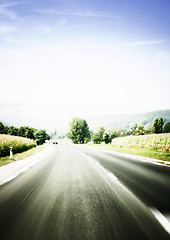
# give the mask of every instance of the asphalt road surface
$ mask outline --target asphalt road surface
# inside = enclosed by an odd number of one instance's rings
[[[85,239],[89,240],[93,239],[98,240],[123,240],[148,240],[158,240],[170,239],[170,235],[165,230],[150,210],[150,208],[155,208],[162,212],[166,213],[170,212],[170,168],[147,163],[114,154],[79,146],[63,145],[55,145],[50,155],[27,171],[21,174],[11,181],[0,186],[0,240],[23,240],[28,239],[32,240],[36,239],[45,240],[51,239],[60,240],[81,240]]]

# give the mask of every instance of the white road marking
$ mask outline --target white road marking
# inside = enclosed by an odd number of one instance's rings
[[[150,208],[151,211],[155,217],[161,224],[166,231],[170,234],[170,223],[166,217],[160,212],[156,209],[154,208]]]
[[[121,183],[115,175],[104,168],[101,164],[91,157],[83,153],[76,149],[75,149],[72,151],[78,152],[84,156],[94,165],[94,164],[104,172],[105,172],[106,175],[109,176],[110,179],[118,184],[129,194],[134,198],[135,198],[136,201],[140,202],[140,204],[142,203],[127,187]],[[150,208],[151,211],[155,217],[161,224],[166,231],[170,234],[170,223],[166,217],[156,209]],[[113,187],[104,176],[105,175],[100,175],[110,187],[119,197],[122,201],[124,203],[123,199],[116,193],[114,188]],[[133,159],[137,159],[137,158],[142,161],[144,161],[146,162],[147,160],[140,159],[142,158],[137,156],[133,156]],[[105,150],[103,151],[107,151],[107,152],[109,151]],[[130,156],[127,154],[126,154],[126,155]],[[152,163],[154,163],[153,161]],[[158,162],[157,164],[159,164]]]
[[[108,172],[108,174],[112,180],[117,181],[118,181],[117,177],[113,174]]]
[[[160,212],[156,209],[154,208],[150,208],[151,211],[155,217],[161,224],[166,231],[170,234],[170,223],[166,217]],[[103,168],[99,162],[97,162],[90,157],[95,163],[96,164],[101,167],[113,181],[118,183],[123,189],[134,197],[134,195],[123,185],[113,173],[109,172],[104,168]]]
[[[109,176],[110,179],[118,184],[129,194],[139,202],[139,198],[138,200],[137,197],[121,183],[115,175],[104,168],[100,163],[96,161],[93,157],[89,156],[86,154],[76,149],[71,149],[76,152],[77,152],[82,155],[88,159],[90,163],[97,165],[97,167],[101,169],[104,173],[105,171],[106,176]],[[105,180],[105,181],[111,188],[114,192],[115,192],[115,191],[111,185],[103,175],[100,176]]]
[[[2,185],[3,184],[9,182],[15,178],[17,177],[17,175],[13,175],[15,176],[12,176],[8,178],[7,178],[4,180],[3,181]]]

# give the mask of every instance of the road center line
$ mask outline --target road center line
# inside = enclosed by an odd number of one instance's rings
[[[77,152],[82,155],[86,157],[92,165],[93,164],[97,165],[97,167],[99,167],[104,173],[105,171],[106,176],[109,176],[110,179],[118,184],[129,194],[138,201],[140,201],[135,197],[137,196],[134,196],[132,192],[127,189],[118,179],[114,174],[108,171],[98,162],[90,156],[86,155],[88,154],[83,153],[76,149],[71,149],[76,152]],[[111,188],[114,192],[115,192],[115,191],[111,185],[107,180],[106,178],[101,175],[101,176],[105,181]]]
[[[100,167],[106,174],[107,175],[108,175],[110,179],[120,185],[123,189],[134,197],[134,194],[133,196],[132,192],[129,191],[118,179],[114,174],[106,170],[102,165],[91,158],[91,161],[92,159],[95,163],[96,164],[99,166],[100,166]]]

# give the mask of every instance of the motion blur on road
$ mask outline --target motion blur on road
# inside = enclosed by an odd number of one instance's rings
[[[62,240],[76,239],[80,240],[84,239],[107,240],[111,239],[126,240],[144,240],[149,239],[158,240],[170,239],[169,233],[154,215],[152,210],[159,211],[164,217],[170,213],[170,168],[165,166],[159,166],[152,163],[144,162],[119,154],[92,149],[85,146],[59,145],[52,145],[53,149],[49,155],[28,170],[20,174],[12,180],[1,185],[0,188],[0,240],[23,240],[27,239]]]

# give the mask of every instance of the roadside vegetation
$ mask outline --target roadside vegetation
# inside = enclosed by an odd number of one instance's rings
[[[18,128],[13,126],[7,126],[0,122],[0,134],[5,134],[9,135],[22,137],[31,139],[36,140],[37,145],[41,145],[41,144],[45,143],[45,140],[50,140],[50,136],[47,134],[46,130],[42,129],[38,129],[26,126],[22,126]]]
[[[21,153],[18,153],[14,154],[12,160],[9,155],[5,157],[1,157],[0,160],[0,167],[16,161],[19,160],[23,160],[23,159],[32,155],[41,151],[47,147],[47,145],[46,144],[40,145],[39,145],[28,150]]]
[[[143,156],[146,157],[154,158],[166,161],[170,160],[170,133],[165,133],[167,134],[154,134],[139,136],[130,136],[124,137],[114,138],[110,144],[106,144],[100,143],[102,144],[97,144],[89,143],[89,146],[101,149],[110,150],[119,152],[126,153]]]
[[[67,135],[67,137],[71,139],[71,141],[75,144],[83,144],[89,142],[91,137],[89,128],[87,123],[86,120],[76,117],[74,117],[70,123],[69,127],[69,131]]]
[[[163,118],[156,118],[153,122],[152,127],[147,129],[143,126],[138,126],[136,123],[132,124],[130,129],[106,129],[102,126],[95,131],[89,129],[87,122],[85,120],[77,118],[73,118],[70,123],[70,127],[69,131],[67,135],[71,140],[72,142],[76,144],[89,143],[89,146],[93,146],[98,148],[102,148],[115,151],[128,153],[150,157],[165,160],[170,160],[170,121],[165,124]]]
[[[13,126],[5,126],[1,121],[0,124],[0,158],[5,157],[10,155],[10,147],[12,150],[12,154],[21,153],[37,146],[38,145],[42,145],[46,140],[50,140],[50,136],[47,134],[46,130],[42,129],[39,130],[34,128],[23,126],[22,126],[18,128]]]
[[[30,149],[37,146],[34,140],[29,139],[21,137],[13,136],[2,134],[0,134],[0,157],[4,157],[9,155],[10,151],[10,147],[12,147],[12,150],[14,154],[16,153],[20,153],[29,149]]]

